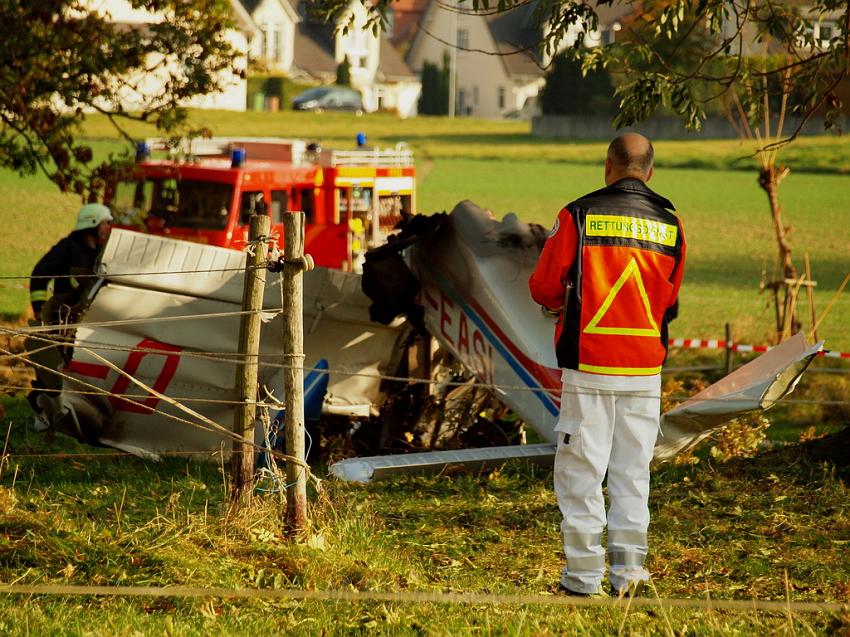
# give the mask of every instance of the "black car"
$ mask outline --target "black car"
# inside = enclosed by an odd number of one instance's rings
[[[293,100],[293,109],[320,112],[326,110],[351,111],[359,114],[363,112],[362,98],[359,92],[350,88],[335,86],[325,86],[310,89],[299,94]]]

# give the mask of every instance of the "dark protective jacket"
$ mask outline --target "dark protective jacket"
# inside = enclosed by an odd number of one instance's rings
[[[91,248],[85,241],[85,231],[75,231],[58,242],[38,262],[32,272],[30,283],[30,299],[34,312],[39,315],[44,304],[49,298],[48,285],[53,280],[53,295],[67,305],[72,305],[78,302],[83,291],[87,289],[91,280],[91,276],[81,276],[79,279],[72,275],[92,275],[100,248]]]
[[[529,282],[532,297],[538,303],[560,314],[555,333],[556,352],[559,366],[590,373],[637,376],[659,374],[667,353],[667,322],[675,318],[685,256],[685,240],[680,221],[673,213],[673,205],[638,179],[624,179],[610,186],[589,194],[562,209]]]

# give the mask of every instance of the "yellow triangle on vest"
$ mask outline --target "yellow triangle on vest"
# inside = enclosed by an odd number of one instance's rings
[[[636,262],[633,257],[612,287],[604,301],[594,316],[583,330],[584,333],[595,334],[640,336],[660,337],[660,333],[657,325],[653,318],[650,303]],[[610,308],[619,293],[630,277],[634,277],[645,310],[646,316],[652,328],[620,327],[602,327],[598,325]]]

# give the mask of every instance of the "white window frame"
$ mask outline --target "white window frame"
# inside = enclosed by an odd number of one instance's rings
[[[281,57],[282,49],[282,37],[283,25],[278,23],[265,23],[261,29],[263,35],[262,44],[262,58],[275,62],[279,62]]]

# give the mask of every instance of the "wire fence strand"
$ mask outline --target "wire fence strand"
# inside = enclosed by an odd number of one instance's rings
[[[268,453],[277,459],[295,462],[318,487],[321,483],[320,479],[313,475],[309,465],[305,462],[275,449],[269,449],[243,437],[213,421],[201,414],[190,409],[149,387],[139,381],[131,375],[119,369],[95,353],[96,356],[145,390],[196,418],[201,422],[195,422],[169,413],[155,407],[150,407],[132,399],[124,399],[132,404],[163,416],[176,422],[184,425],[218,434],[225,439],[236,440],[258,451]],[[96,391],[100,390],[105,397],[112,394],[94,385],[69,376],[69,375],[47,368],[43,365],[30,361],[33,365],[84,385]],[[6,350],[0,347],[0,352],[11,354]]]
[[[0,275],[0,280],[17,280],[36,279],[40,280],[65,279],[89,279],[93,278],[106,279],[147,276],[175,275],[232,272],[245,272],[246,266],[236,268],[211,268],[180,270],[159,271],[155,272],[148,271],[142,272],[118,273],[102,273],[55,275]]]
[[[594,394],[594,390],[571,387],[531,387],[527,385],[519,385],[495,383],[484,383],[468,379],[462,380],[439,379],[392,375],[378,372],[367,372],[280,363],[258,363],[261,365],[281,369],[301,369],[306,372],[325,372],[331,375],[367,378],[373,380],[402,383],[412,385],[418,384],[445,387],[480,389],[500,394],[511,392],[522,392],[554,397],[566,394],[581,395]],[[796,399],[784,397],[780,401],[786,404],[836,406],[850,405],[850,399],[831,400],[827,399]],[[646,395],[648,399],[664,398],[675,401],[685,401],[695,396],[690,394],[671,394],[666,396],[660,395]],[[69,346],[68,341],[44,336],[30,336],[35,340],[53,344],[57,346]],[[179,356],[180,352],[173,352],[166,350],[151,350],[144,348],[125,348],[129,351],[133,351],[173,356]],[[730,397],[700,398],[707,402],[740,402],[740,395]],[[88,384],[90,388],[109,394],[101,388],[84,382],[77,377],[66,374],[60,374],[65,378],[74,383]],[[17,354],[0,348],[0,354],[20,360],[28,360],[28,354]],[[98,348],[76,343],[74,347],[90,353],[94,357],[106,361],[93,351]],[[116,368],[115,371],[130,378],[124,371]],[[240,363],[238,359],[223,362]],[[7,328],[0,328],[1,333]]]

